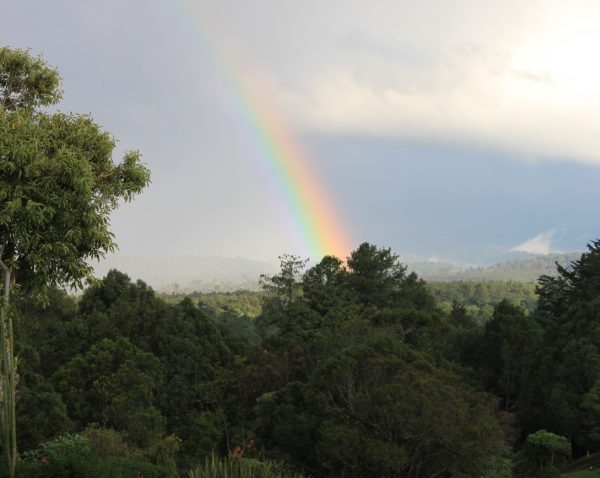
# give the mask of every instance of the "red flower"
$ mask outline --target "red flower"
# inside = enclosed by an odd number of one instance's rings
[[[40,461],[40,464],[44,466],[47,466],[49,463],[48,459],[46,457],[42,457]]]

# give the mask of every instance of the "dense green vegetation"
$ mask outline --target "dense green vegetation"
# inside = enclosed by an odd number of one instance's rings
[[[462,281],[447,282],[429,282],[428,286],[440,307],[449,313],[456,303],[465,307],[467,314],[474,318],[481,324],[485,323],[492,318],[495,307],[503,301],[507,301],[522,308],[527,314],[534,311],[537,303],[536,286],[535,282],[524,282],[493,280]]]
[[[454,302],[465,306],[468,314],[482,323],[492,318],[494,307],[504,300],[508,301],[523,308],[528,313],[534,312],[537,303],[536,282],[527,282],[496,280],[463,280],[459,281],[434,281],[426,284],[440,308],[448,312],[452,309]],[[211,317],[216,320],[229,323],[233,326],[237,323],[251,322],[261,314],[264,291],[257,291],[240,290],[229,292],[195,292],[186,294],[164,293],[158,295],[169,303],[177,303],[185,298],[189,298]],[[240,321],[235,319],[245,319]]]
[[[240,317],[244,316],[252,320],[261,314],[262,299],[264,292],[240,290],[231,292],[195,292],[187,294],[163,293],[159,296],[169,303],[176,303],[185,298],[191,299],[193,303],[199,306],[208,314],[213,317],[218,317],[233,316]]]
[[[65,293],[51,288],[46,305],[22,295],[15,332],[22,369],[18,415],[22,448],[24,473],[49,442],[69,432],[102,438],[104,445],[89,447],[95,459],[145,464],[157,473],[200,472],[210,464],[229,470],[238,460],[261,469],[278,470],[274,477],[296,472],[316,477],[543,476],[547,476],[572,457],[598,449],[596,400],[600,358],[594,325],[600,277],[600,243],[594,243],[571,270],[561,269],[556,277],[542,277],[538,289],[540,305],[530,313],[520,305],[530,290],[499,283],[479,287],[483,300],[464,282],[437,288],[408,273],[391,251],[363,243],[345,263],[331,256],[306,271],[305,262],[293,256],[283,256],[279,274],[262,278],[261,313],[254,318],[229,310],[224,300],[208,314],[204,301],[165,301],[143,283],[116,271],[86,290],[77,302]],[[477,300],[493,309],[491,318],[483,322],[467,308]],[[247,303],[243,294],[232,294],[233,302]],[[495,292],[504,290],[510,300],[501,300]]]

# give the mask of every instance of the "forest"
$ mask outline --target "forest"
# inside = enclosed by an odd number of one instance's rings
[[[364,242],[344,261],[329,255],[309,269],[299,257],[282,255],[280,273],[262,279],[261,308],[255,317],[224,303],[248,303],[243,294],[222,295],[212,308],[188,298],[166,301],[145,284],[115,270],[76,298],[56,288],[49,290],[45,305],[34,298],[21,297],[16,305],[15,342],[21,365],[17,419],[23,476],[128,476],[126,470],[138,470],[146,476],[185,476],[190,470],[200,476],[220,459],[268,467],[272,476],[355,477],[507,477],[560,476],[559,468],[570,460],[599,450],[600,356],[596,325],[600,292],[600,240],[567,269],[560,268],[557,275],[541,277],[537,289],[538,305],[531,311],[513,297],[494,303],[490,320],[481,321],[465,300],[472,295],[464,284],[447,283],[447,297],[454,297],[451,306],[441,306],[428,284],[406,271],[391,251]],[[121,470],[108,475],[95,475],[93,468]],[[505,291],[507,285],[499,282],[494,289]],[[432,288],[440,295],[440,283]],[[464,289],[462,303],[456,297]]]
[[[406,268],[391,249],[364,242],[346,257],[325,256],[313,266],[296,255],[281,255],[279,272],[260,277],[261,293],[159,295],[142,281],[133,281],[125,274],[113,269],[102,280],[93,278],[91,262],[116,249],[109,214],[141,192],[151,180],[138,151],[125,152],[120,164],[112,161],[115,140],[88,116],[47,111],[61,98],[59,73],[25,51],[0,48],[0,274],[3,283],[0,304],[0,477],[211,477],[478,478],[591,477],[600,457],[600,240],[589,243],[587,251],[566,267],[557,264],[556,274],[540,276],[537,285],[497,281],[460,281],[428,284]],[[75,296],[70,286],[84,291]]]

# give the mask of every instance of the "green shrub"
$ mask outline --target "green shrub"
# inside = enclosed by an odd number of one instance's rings
[[[92,453],[88,439],[78,435],[66,435],[43,443],[36,449],[23,454],[22,461],[17,468],[17,477],[76,478],[89,475],[96,459]]]
[[[177,474],[177,467],[176,456],[179,450],[181,444],[181,440],[176,435],[172,434],[164,438],[152,447],[148,452],[147,455],[151,458],[152,462],[169,470],[175,475]]]
[[[104,457],[96,456],[92,451],[90,438],[77,435],[66,435],[41,444],[37,449],[23,454],[21,462],[17,466],[16,478],[163,478],[172,478],[178,476],[172,471],[137,458],[111,457]],[[105,430],[93,437],[93,441],[99,438],[114,440],[115,436]],[[103,452],[106,452],[111,449],[114,443]]]
[[[540,430],[527,436],[524,447],[515,456],[514,476],[518,478],[549,478],[560,477],[560,472],[556,466],[566,462],[571,453],[571,446],[569,442],[565,437],[554,434],[545,430]]]
[[[103,477],[110,478],[136,478],[140,477],[147,478],[174,478],[179,476],[171,470],[148,462],[132,459],[107,459],[101,461],[99,472],[104,474],[90,475],[89,478]]]
[[[512,478],[512,470],[513,466],[511,458],[507,456],[503,456],[495,460],[488,468],[481,478]]]
[[[94,426],[85,429],[80,435],[89,440],[90,447],[93,454],[101,458],[124,458],[129,456],[132,454],[130,449],[119,432],[112,429],[98,428]]]

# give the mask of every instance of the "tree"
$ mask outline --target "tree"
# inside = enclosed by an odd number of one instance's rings
[[[193,439],[206,430],[198,425],[198,418],[207,412],[207,394],[203,393],[206,389],[215,390],[218,381],[219,373],[232,359],[232,354],[217,328],[207,316],[187,298],[178,304],[170,307],[170,313],[166,320],[162,320],[157,334],[160,338],[155,355],[160,359],[165,371],[165,386],[157,391],[157,396],[161,410],[166,417],[168,430],[184,440],[183,451],[193,457],[198,451],[198,443]],[[206,386],[212,382],[215,387]],[[224,395],[217,394],[220,399]],[[220,419],[219,426],[224,421]]]
[[[529,380],[536,357],[541,339],[541,329],[539,325],[531,316],[527,316],[522,309],[503,300],[495,307],[492,320],[486,323],[483,336],[476,346],[476,354],[472,359],[474,368],[478,370],[487,389],[501,397],[505,411],[513,411],[518,405],[525,387]]]
[[[159,341],[163,338],[161,334],[157,332],[162,323],[167,319],[169,312],[168,305],[156,295],[154,291],[141,280],[134,282],[125,274],[116,270],[110,270],[103,280],[96,283],[85,291],[81,299],[79,306],[80,319],[85,323],[86,331],[80,339],[80,343],[86,348],[103,338],[110,338],[114,340],[120,337],[125,337],[135,345],[148,352],[156,353]]]
[[[280,257],[280,273],[272,276],[261,275],[260,284],[267,294],[263,302],[263,312],[261,320],[269,327],[274,328],[280,336],[288,336],[295,335],[301,326],[299,314],[290,314],[291,311],[303,310],[303,303],[299,300],[302,296],[302,276],[308,260],[292,255],[285,254]]]
[[[569,307],[578,302],[588,302],[598,297],[600,290],[600,240],[596,240],[587,245],[588,251],[583,253],[579,259],[571,263],[570,267],[566,268],[556,264],[558,274],[554,276],[544,275],[540,277],[536,291],[539,297],[538,310],[542,318],[551,319],[565,313]]]
[[[302,279],[303,295],[310,308],[322,315],[333,309],[350,301],[351,299],[345,283],[347,279],[348,273],[341,260],[333,256],[325,256],[318,264],[306,271]]]
[[[559,462],[564,462],[571,454],[571,446],[569,442],[565,437],[554,434],[543,429],[529,435],[526,440],[524,448],[517,454],[516,458],[515,475],[518,477],[538,477],[555,476],[559,477],[560,473],[555,465]]]
[[[279,257],[280,261],[280,273],[271,277],[265,275],[261,275],[260,282],[264,290],[268,292],[272,295],[272,299],[277,301],[282,306],[289,305],[301,294],[301,284],[300,279],[308,260],[292,255],[285,254]]]
[[[360,303],[380,307],[384,307],[392,303],[396,295],[400,290],[406,278],[406,267],[399,263],[398,256],[392,253],[390,249],[379,249],[374,244],[362,243],[349,257],[347,263],[351,273],[348,279],[348,285]]]
[[[530,433],[541,428],[566,437],[571,442],[575,456],[598,446],[597,419],[595,415],[597,395],[596,383],[600,378],[600,241],[593,241],[582,255],[567,268],[558,267],[558,276],[541,276],[537,290],[539,294],[539,306],[535,317],[543,327],[543,336],[531,378],[525,389],[523,404],[520,408],[519,419],[525,432]]]
[[[308,384],[290,383],[282,390],[265,394],[257,401],[258,427],[260,437],[276,458],[300,463],[316,476],[383,477],[479,476],[503,450],[502,435],[494,413],[496,406],[493,397],[473,390],[457,376],[436,366],[425,356],[383,331],[373,331],[362,343],[342,350],[328,359],[315,370]]]
[[[351,253],[347,260],[348,272],[346,279],[346,287],[353,296],[356,303],[364,307],[365,312],[376,315],[378,311],[383,311],[385,315],[394,310],[435,310],[435,302],[424,281],[419,279],[415,272],[407,274],[407,268],[399,262],[399,257],[388,248],[380,248],[368,243],[364,243]]]
[[[3,287],[0,333],[2,402],[0,417],[4,449],[11,476],[14,475],[17,452],[15,410],[17,365],[14,354],[12,319],[9,310],[9,300],[16,284],[23,291],[37,291],[49,284],[64,284],[80,286],[91,276],[92,268],[87,260],[98,259],[116,247],[109,229],[109,214],[118,206],[119,200],[129,201],[149,183],[149,170],[141,163],[139,151],[127,152],[119,165],[113,162],[114,139],[88,116],[62,113],[49,113],[39,108],[56,104],[61,96],[59,74],[40,58],[34,58],[26,51],[0,48],[0,265]]]
[[[158,389],[164,385],[164,371],[158,359],[150,353],[141,350],[123,336],[116,340],[104,339],[94,345],[84,354],[78,355],[62,366],[53,376],[52,380],[67,405],[68,413],[80,430],[94,422],[126,433],[130,444],[142,447],[147,447],[158,442],[164,432],[165,420],[157,408],[156,399]]]

